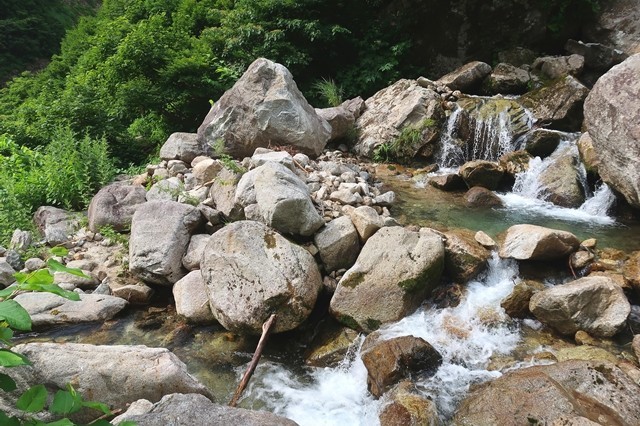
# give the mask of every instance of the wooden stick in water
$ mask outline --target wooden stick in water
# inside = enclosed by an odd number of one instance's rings
[[[231,407],[235,407],[238,401],[252,376],[259,361],[271,330],[275,324],[276,314],[272,314],[268,320],[262,325],[262,334],[259,341],[250,364],[243,376],[231,400],[228,405]]]

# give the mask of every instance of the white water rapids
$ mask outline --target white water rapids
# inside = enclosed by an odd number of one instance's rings
[[[477,280],[468,283],[466,294],[457,307],[440,309],[427,306],[400,321],[382,328],[382,337],[386,339],[398,336],[411,335],[423,338],[434,346],[443,356],[443,364],[432,377],[416,382],[418,389],[435,402],[441,415],[446,419],[451,416],[460,401],[466,394],[470,385],[501,376],[500,372],[486,370],[490,359],[494,354],[506,354],[512,351],[520,339],[519,325],[508,318],[500,306],[500,301],[510,293],[518,279],[518,270],[516,261],[502,260],[495,254],[490,260],[487,272]],[[255,380],[249,390],[248,398],[253,400],[256,408],[263,404],[271,411],[292,419],[303,426],[358,425],[378,425],[378,413],[385,401],[373,399],[368,392],[366,383],[367,373],[359,355],[359,348],[363,339],[359,339],[351,349],[355,352],[347,357],[340,366],[333,368],[309,368],[305,375],[295,374],[284,365],[271,362],[262,364],[257,370]]]

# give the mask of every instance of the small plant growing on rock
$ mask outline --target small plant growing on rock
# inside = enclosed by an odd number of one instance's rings
[[[331,107],[335,107],[340,105],[343,101],[343,89],[339,86],[331,79],[323,79],[316,82],[313,86],[313,88],[318,95],[325,100],[327,104]]]
[[[396,138],[392,142],[379,145],[374,151],[373,157],[374,161],[381,162],[385,162],[396,161],[401,163],[410,161],[415,153],[415,148],[421,141],[424,135],[425,130],[435,125],[435,121],[431,119],[427,118],[417,125],[404,127]]]
[[[218,139],[214,144],[212,148],[215,156],[220,160],[224,167],[231,171],[235,173],[243,174],[247,172],[245,168],[241,166],[229,155],[225,153],[224,148],[224,142],[222,139]]]

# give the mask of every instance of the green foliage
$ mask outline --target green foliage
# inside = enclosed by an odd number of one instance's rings
[[[399,134],[392,142],[379,145],[374,151],[373,156],[374,161],[379,162],[390,162],[394,161],[404,163],[410,161],[413,157],[424,135],[425,130],[435,125],[434,120],[428,118],[416,125],[403,127]]]
[[[50,292],[72,300],[79,300],[79,295],[74,292],[64,290],[53,283],[53,273],[58,272],[64,272],[87,278],[85,274],[79,269],[67,267],[50,257],[47,262],[47,268],[28,273],[15,273],[17,285],[13,286],[0,291],[0,367],[13,367],[30,364],[29,360],[24,356],[11,350],[11,345],[10,341],[13,336],[13,330],[27,331],[31,329],[32,322],[29,313],[17,302],[13,298],[22,291],[39,291]],[[56,392],[47,408],[47,403],[50,399],[49,392],[43,384],[36,384],[21,394],[16,401],[16,408],[24,413],[25,420],[7,416],[4,412],[0,411],[0,425],[46,425],[31,416],[46,410],[54,415],[65,417],[47,425],[76,425],[66,417],[78,412],[85,407],[96,410],[105,415],[112,415],[107,405],[94,401],[86,401],[69,383],[66,390],[61,389]],[[17,388],[16,382],[8,374],[0,373],[0,389],[4,392],[14,392]],[[63,247],[56,247],[51,250],[51,254],[57,256],[66,256],[69,252]],[[94,424],[110,424],[102,419]],[[128,422],[129,426],[133,424]]]
[[[242,174],[246,173],[247,170],[236,162],[231,156],[225,153],[224,142],[222,139],[218,139],[213,145],[212,148],[214,156],[218,158],[225,168],[235,173]]]
[[[125,247],[128,247],[128,237],[124,234],[117,231],[110,225],[105,225],[99,229],[99,233],[104,237],[110,240],[115,243],[120,244]]]
[[[335,107],[340,105],[343,101],[343,89],[339,86],[331,79],[324,79],[323,79],[314,83],[313,88],[319,96],[325,100],[327,106],[331,107]]]

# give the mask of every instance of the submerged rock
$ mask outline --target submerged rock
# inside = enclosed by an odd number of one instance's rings
[[[291,243],[279,234],[261,223],[250,221],[239,221],[229,225],[212,235],[206,247],[201,264],[203,277],[208,290],[210,303],[214,316],[228,330],[241,333],[260,334],[262,330],[262,325],[272,313],[278,315],[273,332],[277,333],[291,330],[299,326],[311,313],[322,286],[322,279],[314,259],[304,248]]]
[[[263,58],[253,62],[239,80],[215,103],[198,129],[198,140],[214,155],[224,153],[240,158],[252,155],[256,148],[278,145],[291,145],[306,154],[316,156],[320,155],[331,135],[331,126],[322,118],[318,116],[299,90],[291,74],[284,66]]]
[[[504,242],[501,247],[500,252],[500,257],[505,258],[512,258],[520,260],[550,260],[566,257],[577,249],[581,242],[572,234],[566,231],[557,230],[534,225],[521,224],[512,226],[508,229]]]
[[[430,229],[422,228],[418,233],[399,227],[386,227],[381,229],[367,241],[353,267],[346,272],[340,281],[330,304],[330,310],[333,316],[348,327],[361,330],[373,331],[385,323],[398,320],[415,310],[434,287],[439,284],[444,265],[444,247],[441,237]]]
[[[503,204],[501,199],[494,193],[488,189],[484,187],[480,186],[474,186],[467,191],[464,196],[467,206],[472,207],[488,208],[489,207],[502,207]]]
[[[625,325],[630,312],[630,305],[622,289],[607,277],[585,277],[566,284],[554,286],[531,296],[529,307],[532,313],[542,322],[552,327],[561,333],[572,335],[578,330],[582,330],[596,337],[610,337],[622,330]]]
[[[380,426],[405,426],[409,425],[432,426],[440,426],[441,424],[436,405],[433,401],[422,395],[410,381],[403,381],[387,393],[390,403],[384,406],[379,414]]]
[[[484,384],[477,388],[463,401],[454,418],[452,424],[458,426],[527,424],[566,424],[567,418],[581,418],[590,423],[568,423],[572,424],[600,424],[613,425],[640,424],[640,387],[616,365],[608,362],[595,362],[574,360],[548,365],[531,367],[509,372],[497,379]]]

